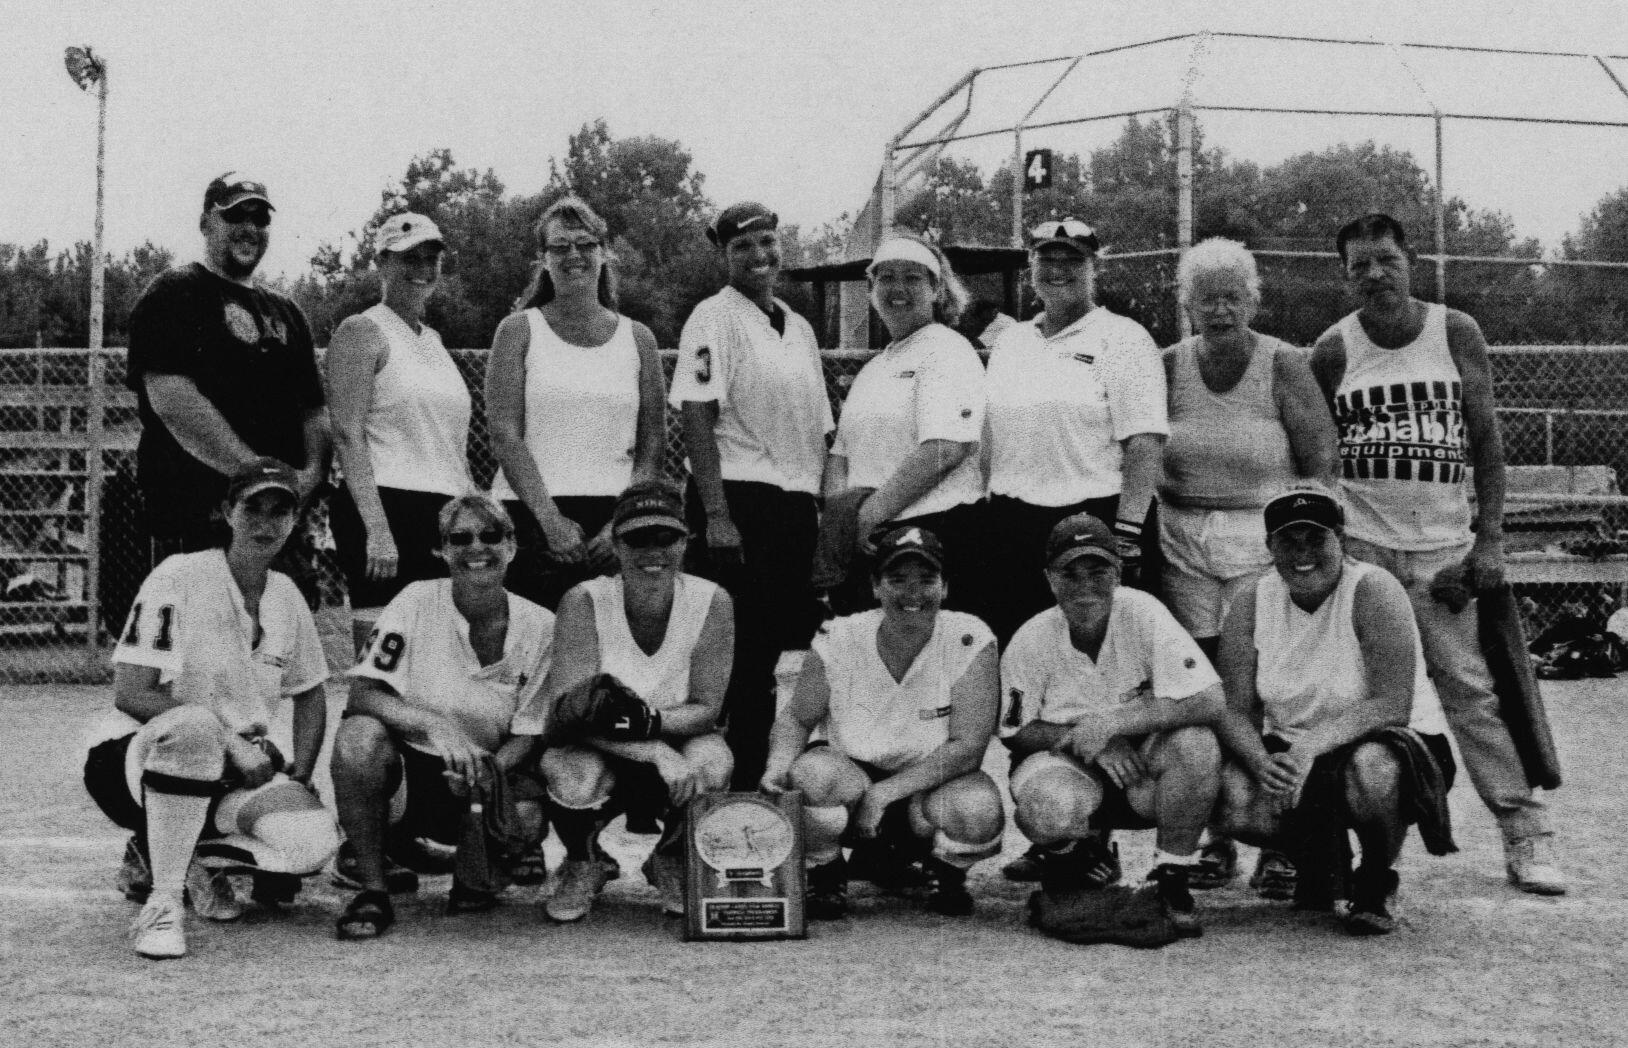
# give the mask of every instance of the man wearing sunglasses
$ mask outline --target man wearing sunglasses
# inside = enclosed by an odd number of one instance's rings
[[[228,477],[259,456],[271,456],[296,466],[300,499],[307,502],[325,467],[330,442],[324,397],[307,320],[293,300],[253,283],[253,275],[267,248],[273,208],[263,184],[230,171],[213,180],[206,189],[199,223],[205,244],[203,261],[162,273],[145,292],[132,311],[127,384],[137,393],[142,429],[137,458],[145,519],[154,541],[155,560],[172,553],[210,548],[216,537],[215,511],[224,499]],[[298,580],[307,573],[281,564]]]

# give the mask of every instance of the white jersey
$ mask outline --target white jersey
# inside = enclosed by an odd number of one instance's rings
[[[1122,441],[1137,434],[1169,434],[1164,370],[1159,350],[1149,334],[1137,322],[1096,307],[1048,340],[1040,331],[1040,318],[1006,328],[991,349],[988,366],[989,491],[1034,505],[1061,506],[1121,493]]]
[[[621,316],[612,338],[602,346],[575,346],[556,335],[539,308],[525,311],[530,330],[524,370],[524,440],[551,496],[617,496],[632,479],[640,398],[640,358],[630,319]],[[500,469],[491,489],[495,499],[515,500],[515,492]]]
[[[893,773],[929,755],[949,739],[952,688],[966,673],[977,656],[995,641],[992,632],[979,618],[963,612],[940,611],[932,635],[900,681],[895,681],[877,650],[877,634],[883,613],[876,609],[829,621],[811,644],[823,663],[830,691],[827,715],[819,729],[839,753]]]
[[[655,710],[669,710],[689,702],[692,660],[718,588],[713,582],[682,573],[676,578],[674,600],[661,646],[652,654],[646,654],[633,638],[628,621],[622,577],[605,575],[580,584],[592,603],[600,657],[599,671],[615,676]]]
[[[1066,725],[1091,712],[1149,698],[1185,700],[1220,682],[1213,668],[1196,643],[1157,599],[1136,589],[1121,586],[1115,589],[1105,638],[1095,660],[1074,645],[1062,610],[1054,605],[1022,625],[1006,648],[1001,665],[1003,706],[999,735],[1010,738],[1032,720]]]
[[[938,439],[974,444],[982,439],[984,411],[984,368],[969,342],[945,326],[935,322],[888,346],[863,366],[845,400],[831,453],[848,459],[848,484],[853,487],[881,487],[919,444]],[[969,455],[927,493],[895,515],[898,520],[912,518],[979,501],[983,494],[982,468],[978,454]]]
[[[817,495],[826,459],[826,437],[835,427],[814,332],[805,319],[775,299],[784,319],[784,335],[776,332],[766,312],[732,286],[698,304],[683,328],[668,404],[677,410],[686,402],[716,403],[719,413],[715,431],[722,477],[727,480],[763,482],[785,490]]]
[[[434,329],[423,325],[417,334],[390,306],[380,303],[361,314],[375,325],[387,345],[388,355],[374,377],[372,398],[365,424],[367,447],[376,485],[395,489],[457,495],[473,490],[466,453],[472,411],[471,396],[464,379]]]
[[[1279,573],[1269,569],[1256,583],[1255,646],[1257,654],[1256,687],[1264,710],[1263,729],[1292,743],[1311,727],[1359,702],[1369,699],[1368,671],[1357,637],[1354,620],[1355,596],[1361,579],[1375,573],[1384,574],[1383,569],[1347,557],[1337,588],[1312,613],[1295,606]],[[1428,676],[1417,626],[1410,609],[1406,618],[1415,658],[1412,714],[1408,726],[1423,734],[1443,734],[1447,730],[1438,695]]]
[[[1424,551],[1463,545],[1471,540],[1466,468],[1468,447],[1461,377],[1448,343],[1445,306],[1428,303],[1422,331],[1412,343],[1394,350],[1377,346],[1368,337],[1356,312],[1339,323],[1346,361],[1334,403],[1349,535],[1390,550]]]
[[[310,611],[293,582],[279,571],[269,572],[256,619],[250,615],[222,550],[215,549],[168,557],[143,581],[112,659],[114,663],[155,668],[178,702],[210,708],[229,729],[247,738],[268,734],[275,705],[283,698],[299,695],[324,683],[330,674]]]
[[[494,752],[510,734],[536,734],[542,727],[521,731],[516,719],[543,684],[551,654],[555,617],[551,612],[522,597],[508,593],[508,625],[501,659],[483,667],[469,639],[469,623],[454,605],[450,578],[411,582],[383,610],[360,661],[347,675],[383,682],[408,705],[442,714],[459,726],[478,746]],[[422,752],[429,752],[419,741],[409,738],[404,741]]]

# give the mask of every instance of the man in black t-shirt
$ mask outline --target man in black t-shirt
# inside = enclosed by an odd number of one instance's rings
[[[199,550],[216,544],[216,517],[232,473],[258,456],[272,456],[296,466],[302,503],[307,504],[325,470],[330,441],[323,392],[307,320],[291,299],[253,284],[252,276],[267,248],[273,208],[262,184],[230,171],[208,184],[199,225],[205,239],[204,261],[163,273],[148,288],[132,312],[127,384],[137,393],[142,429],[137,459],[145,519],[154,540],[155,561],[170,553]]]

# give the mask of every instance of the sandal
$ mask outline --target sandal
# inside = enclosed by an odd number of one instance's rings
[[[547,881],[548,870],[545,857],[540,846],[512,860],[508,867],[508,878],[514,884],[524,886],[540,885]]]
[[[388,892],[376,890],[363,890],[353,897],[336,923],[336,935],[339,940],[355,940],[376,938],[383,935],[394,923],[393,907]]]

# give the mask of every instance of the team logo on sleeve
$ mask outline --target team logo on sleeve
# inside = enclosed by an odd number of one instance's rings
[[[710,347],[703,345],[698,348],[696,354],[697,358],[696,381],[703,383],[709,383],[712,377],[712,357]]]

